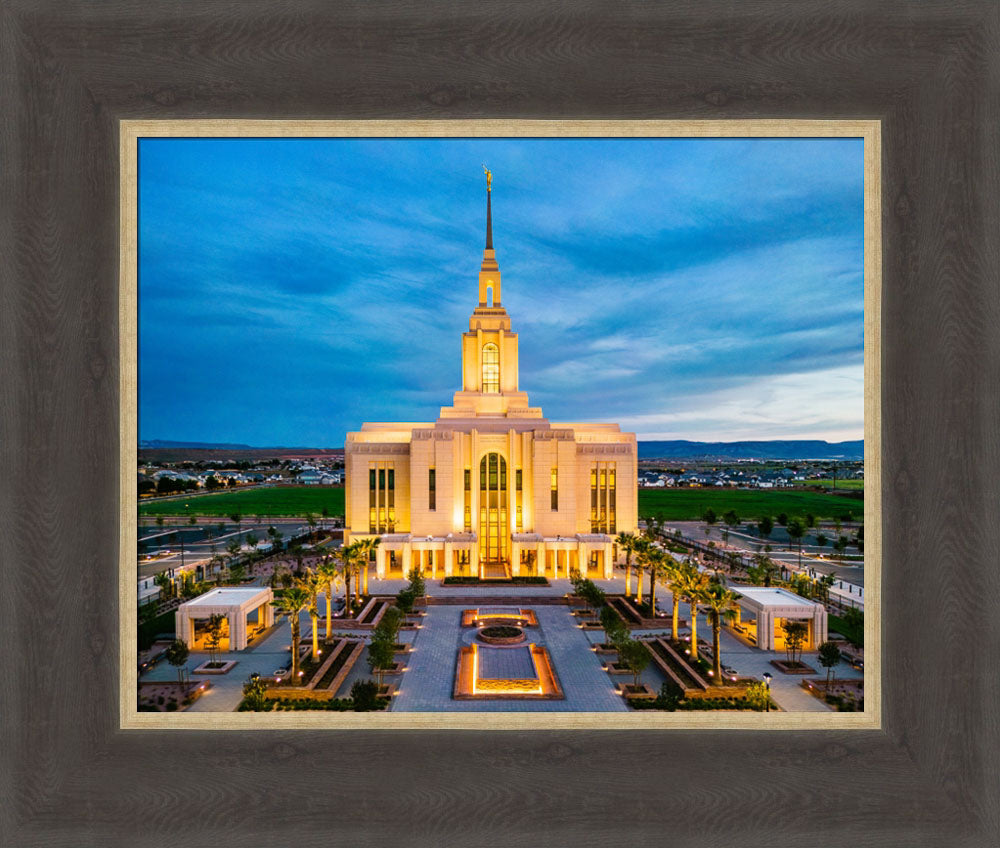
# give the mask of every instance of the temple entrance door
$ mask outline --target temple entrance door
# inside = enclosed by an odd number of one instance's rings
[[[487,579],[509,577],[509,530],[507,510],[507,467],[505,459],[497,453],[490,453],[484,456],[480,464],[479,520],[479,542],[480,576]]]

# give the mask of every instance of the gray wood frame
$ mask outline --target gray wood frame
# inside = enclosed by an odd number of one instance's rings
[[[860,846],[992,846],[1000,843],[997,602],[1000,529],[994,513],[1000,476],[997,384],[1000,371],[1000,6],[995,2],[760,2],[709,4],[506,2],[483,4],[276,2],[68,2],[44,8],[34,0],[6,0],[0,8],[0,179],[3,185],[0,326],[0,564],[0,844],[13,846],[322,845],[606,845],[767,845],[797,842]],[[871,118],[883,120],[883,720],[880,731],[601,731],[156,732],[117,730],[118,359],[118,121],[123,118],[240,117],[472,118],[486,116],[568,118]]]

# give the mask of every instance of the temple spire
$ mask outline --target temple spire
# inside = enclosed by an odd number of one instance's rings
[[[491,199],[491,194],[492,172],[484,165],[484,170],[487,181],[487,218],[486,241],[485,246],[487,250],[493,249],[492,234]]]
[[[483,167],[487,182],[487,208],[486,241],[483,259],[479,276],[479,307],[500,308],[500,274],[493,246],[491,201],[492,173],[485,165]]]

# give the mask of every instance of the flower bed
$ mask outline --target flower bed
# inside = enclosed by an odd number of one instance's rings
[[[503,625],[494,625],[485,627],[479,630],[476,637],[479,641],[493,645],[503,645],[518,644],[526,640],[526,634],[518,627]]]
[[[343,699],[315,700],[280,698],[267,698],[264,703],[263,711],[354,711],[354,699],[347,698]],[[385,710],[390,702],[388,697],[378,697],[376,710]],[[252,711],[251,707],[247,706],[245,702],[241,702],[237,711]]]
[[[474,576],[451,576],[443,578],[442,585],[472,586],[487,585],[550,585],[548,579],[543,576],[520,576],[507,578],[483,580]]]

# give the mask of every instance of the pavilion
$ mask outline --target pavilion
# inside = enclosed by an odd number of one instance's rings
[[[808,626],[807,638],[802,646],[802,650],[814,650],[827,639],[827,612],[824,605],[807,599],[782,588],[767,587],[732,586],[740,596],[736,603],[736,618],[729,625],[733,631],[763,650],[783,650],[785,646],[783,625],[787,621],[805,621]]]
[[[219,614],[226,617],[228,626],[228,650],[244,650],[249,642],[248,630],[251,626],[256,631],[268,628],[274,624],[273,597],[272,589],[265,587],[219,587],[180,605],[175,613],[176,633],[177,639],[186,643],[190,649],[195,649],[197,644],[195,621],[208,619],[213,615]]]

